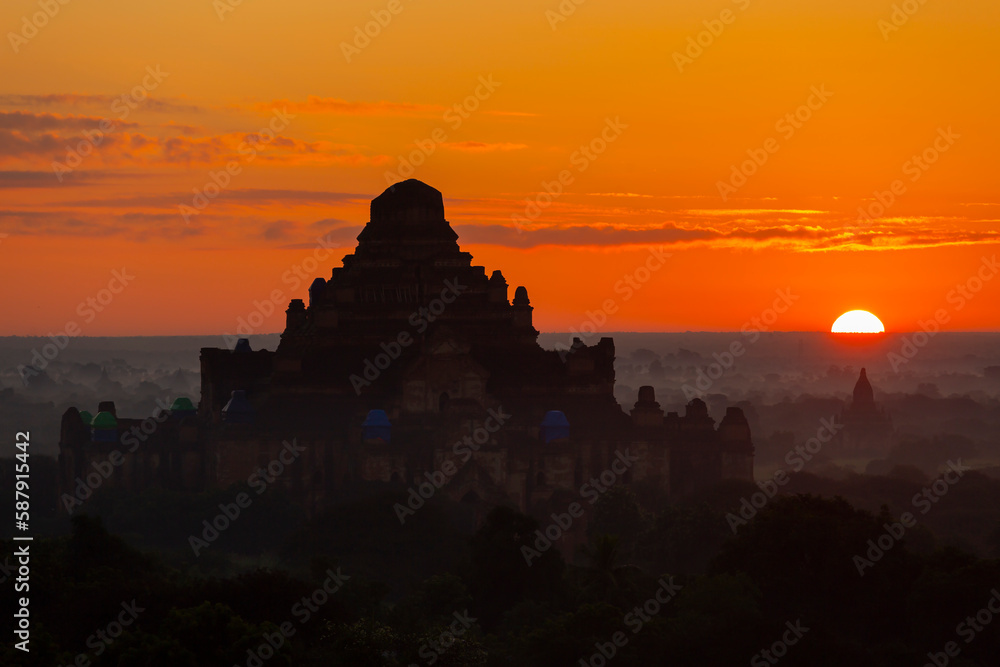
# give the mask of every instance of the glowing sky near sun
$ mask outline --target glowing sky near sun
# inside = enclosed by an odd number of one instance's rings
[[[826,330],[837,315],[857,306],[878,314],[889,330],[902,332],[945,307],[951,329],[997,329],[1000,286],[988,269],[997,250],[1000,204],[996,184],[1000,6],[987,0],[925,2],[912,16],[893,18],[894,0],[762,0],[655,2],[590,0],[563,16],[556,0],[460,3],[431,0],[274,1],[68,2],[32,32],[36,2],[8,0],[0,10],[0,210],[0,334],[46,334],[76,320],[85,335],[227,332],[276,292],[285,300],[305,296],[305,287],[282,278],[312,257],[321,238],[333,257],[314,275],[326,275],[350,249],[367,216],[367,203],[395,177],[410,173],[444,192],[447,216],[476,262],[529,289],[539,329],[578,328],[644,260],[653,244],[672,256],[604,325],[605,331],[735,329],[770,306],[779,288],[799,297],[774,326],[786,330]],[[77,311],[125,267],[136,278],[89,323]],[[270,315],[262,330],[281,330],[283,306]],[[963,308],[948,297],[961,287]]]

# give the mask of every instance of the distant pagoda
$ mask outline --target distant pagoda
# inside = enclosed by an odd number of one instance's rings
[[[843,453],[881,456],[887,453],[892,444],[894,433],[891,417],[874,399],[874,391],[866,373],[866,369],[862,368],[854,390],[851,404],[842,411],[840,421],[845,426],[838,436]]]

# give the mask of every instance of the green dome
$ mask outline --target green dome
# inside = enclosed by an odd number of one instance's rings
[[[179,397],[174,400],[170,408],[171,411],[194,411],[195,409],[190,399],[186,397]]]
[[[80,411],[79,415],[83,424],[88,426],[92,425],[94,417],[90,412],[86,411]]]
[[[105,429],[117,428],[118,423],[115,417],[109,412],[103,411],[105,412],[99,412],[93,419],[92,424],[94,428]]]

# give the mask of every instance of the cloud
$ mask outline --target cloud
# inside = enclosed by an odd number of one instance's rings
[[[392,163],[392,157],[385,155],[372,155],[360,152],[356,146],[323,141],[309,142],[280,135],[269,137],[255,132],[202,136],[158,136],[141,132],[104,132],[92,143],[81,136],[51,132],[31,134],[17,130],[0,130],[0,165],[6,160],[16,160],[26,163],[18,166],[50,166],[54,160],[66,164],[69,155],[82,143],[91,143],[93,150],[83,157],[84,162],[101,166],[170,166],[181,167],[222,165],[231,160],[248,163],[250,159],[294,165],[312,165],[380,166]]]
[[[82,144],[89,144],[91,150],[84,156],[84,160],[113,164],[126,162],[147,164],[162,163],[189,164],[193,162],[213,163],[229,149],[223,137],[208,137],[198,138],[180,137],[162,138],[142,133],[119,132],[102,133],[89,140],[81,135],[62,134],[54,132],[31,135],[19,130],[0,130],[0,162],[5,158],[23,158],[48,165],[55,160],[65,160],[71,149],[76,149]]]
[[[106,110],[111,110],[112,104],[130,98],[127,93],[115,96],[102,94],[88,94],[70,93],[35,95],[18,95],[14,94],[0,95],[0,106],[33,108],[72,107],[100,108]],[[198,113],[206,111],[204,107],[194,105],[180,98],[162,98],[148,97],[139,103],[142,108],[157,113]]]
[[[193,136],[206,133],[206,129],[202,127],[178,123],[174,121],[170,121],[159,126],[165,129],[179,132],[184,135]]]
[[[297,205],[369,202],[370,195],[344,192],[282,189],[231,188],[223,190],[213,201],[213,210],[218,202],[229,202],[257,208],[282,207]],[[110,198],[100,198],[61,202],[60,206],[80,208],[162,208],[176,211],[177,203],[190,201],[190,192],[173,192],[169,193]]]
[[[317,247],[322,243],[323,247],[344,248],[354,248],[357,244],[357,237],[362,227],[361,225],[353,225],[352,227],[336,229],[309,240],[295,243],[291,243],[280,246],[283,249],[308,249]]]
[[[276,108],[286,110],[291,113],[373,116],[398,116],[421,117],[440,115],[447,109],[443,106],[406,103],[397,103],[385,101],[373,102],[353,102],[336,98],[327,98],[311,95],[301,102],[284,99],[256,105],[257,110],[269,112]]]
[[[52,171],[0,171],[0,188],[10,189],[21,188],[53,187],[59,184]],[[77,185],[86,182],[82,171],[73,175],[72,184]]]
[[[105,212],[44,210],[32,211],[0,210],[0,227],[13,234],[43,236],[61,236],[95,238],[118,237],[140,242],[164,240],[181,240],[204,235],[209,231],[199,224],[185,225],[176,211],[159,213],[129,212],[116,215]]]
[[[373,102],[351,101],[338,98],[309,95],[303,102],[286,99],[279,99],[266,103],[255,104],[254,108],[261,112],[270,112],[275,109],[283,109],[291,113],[366,116],[416,117],[418,118],[442,116],[450,107],[441,105],[383,101]],[[516,118],[537,116],[539,114],[515,111],[490,110],[481,112],[487,115]]]
[[[585,193],[589,196],[609,197],[628,198],[654,198],[654,195],[632,193],[630,192],[609,192],[607,193]]]
[[[488,115],[511,117],[536,117],[540,114],[525,112],[510,111],[494,110],[482,112]]]
[[[606,226],[602,227],[579,225],[564,227],[544,227],[519,231],[514,226],[498,225],[453,225],[460,237],[460,243],[497,245],[518,248],[529,248],[543,246],[607,246],[659,243],[673,243],[706,239],[706,233],[698,230],[682,230],[674,227],[642,230],[624,230]]]
[[[347,227],[354,227],[358,226],[358,223],[335,218],[325,218],[309,224],[309,227],[313,228],[328,229],[332,230]],[[361,194],[357,196],[361,199]]]
[[[685,209],[673,210],[643,206],[652,198],[623,198],[620,205],[612,199],[609,206],[598,206],[596,197],[573,198],[564,195],[543,207],[533,206],[534,221],[529,214],[535,201],[534,194],[507,193],[509,198],[446,198],[448,216],[456,230],[461,229],[460,243],[480,243],[519,248],[546,246],[580,247],[588,246],[605,248],[655,243],[680,246],[749,249],[783,249],[796,252],[903,249],[1000,242],[1000,233],[994,223],[966,217],[933,217],[921,216],[877,219],[869,226],[857,226],[855,212],[805,208]],[[512,222],[512,214],[524,221],[520,233]]]
[[[754,209],[686,209],[676,212],[680,215],[686,215],[698,217],[754,216],[760,216],[765,217],[771,215],[787,214],[806,215],[828,215],[830,211],[807,209],[763,209],[758,208]]]
[[[54,170],[44,171],[0,171],[0,188],[12,189],[21,188],[35,188],[91,185],[96,181],[102,181],[114,179],[126,179],[145,178],[151,175],[134,172],[121,172],[94,170],[80,170],[63,174],[61,182],[56,176]]]
[[[49,133],[34,137],[30,137],[19,130],[0,130],[0,159],[7,157],[21,158],[33,156],[52,155],[61,150],[65,150],[65,142],[57,135]]]
[[[107,119],[95,116],[73,115],[65,115],[46,113],[36,113],[20,111],[0,111],[0,129],[33,132],[56,129],[81,130],[92,130],[97,128],[102,122],[111,123],[117,128],[126,127],[135,127],[137,123]]]
[[[190,196],[181,193],[59,203],[46,209],[0,210],[0,226],[5,232],[28,235],[117,236],[139,241],[176,240],[198,237],[232,245],[280,244],[281,248],[312,248],[321,236],[338,247],[353,247],[364,222],[329,218],[308,222],[286,218],[289,207],[337,204],[356,206],[371,199],[369,194],[298,190],[236,189],[224,190],[195,225],[182,225],[176,206]],[[712,221],[650,224],[602,222],[593,217],[570,223],[527,225],[520,231],[489,208],[497,203],[489,200],[480,215],[466,215],[468,209],[485,204],[478,200],[465,200],[458,214],[461,219],[489,220],[479,224],[453,224],[463,246],[482,244],[522,249],[546,246],[608,248],[659,245],[686,248],[782,249],[794,252],[873,251],[979,244],[1000,244],[1000,231],[956,228],[954,220],[946,227],[937,219],[881,219],[867,226],[789,223],[748,223],[718,227]]]
[[[272,216],[278,209],[266,211],[259,215],[248,215],[213,206],[212,216],[193,220],[191,224],[186,224],[177,210],[178,199],[174,198],[169,205],[158,211],[124,210],[55,209],[35,210],[0,210],[0,228],[13,234],[28,236],[60,236],[101,238],[116,237],[138,242],[177,241],[198,237],[225,247],[236,247],[265,244],[270,247],[290,249],[316,247],[320,242],[338,247],[353,247],[362,225],[327,219],[304,223]]]
[[[262,238],[270,241],[287,239],[290,235],[290,231],[296,228],[296,224],[288,220],[279,220],[267,225],[261,234]]]
[[[443,143],[442,146],[448,149],[467,152],[486,152],[503,151],[520,150],[528,147],[526,144],[504,142],[496,143],[488,143],[472,141],[457,142]]]

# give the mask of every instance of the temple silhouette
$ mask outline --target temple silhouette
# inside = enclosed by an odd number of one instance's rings
[[[891,447],[894,435],[894,430],[890,416],[874,399],[874,390],[867,376],[866,369],[862,368],[858,379],[853,390],[852,401],[842,412],[839,420],[844,426],[835,439],[843,453],[853,455],[885,455]]]
[[[419,181],[409,180],[393,185],[371,202],[370,219],[357,238],[358,245],[326,279],[317,278],[308,289],[308,302],[294,298],[287,307],[285,328],[276,351],[253,350],[244,338],[231,349],[201,349],[201,397],[197,407],[187,398],[178,399],[151,432],[147,420],[121,417],[110,402],[101,403],[95,416],[71,407],[63,416],[60,447],[61,486],[68,493],[116,449],[125,457],[106,484],[137,490],[152,487],[199,491],[241,483],[279,457],[293,439],[301,452],[275,480],[307,511],[388,488],[415,488],[431,479],[444,480],[435,494],[461,503],[475,524],[491,506],[505,504],[542,518],[580,498],[581,485],[607,471],[621,452],[638,459],[618,480],[624,484],[648,481],[675,495],[693,492],[726,479],[753,480],[753,446],[749,426],[740,408],[730,407],[717,428],[703,400],[691,400],[684,415],[662,411],[651,387],[641,387],[634,407],[627,414],[613,397],[615,345],[609,336],[590,346],[576,338],[571,348],[545,351],[538,343],[527,289],[519,285],[509,301],[509,284],[499,269],[488,275],[457,243],[458,236],[445,218],[441,192]],[[134,447],[135,427],[144,436]]]

